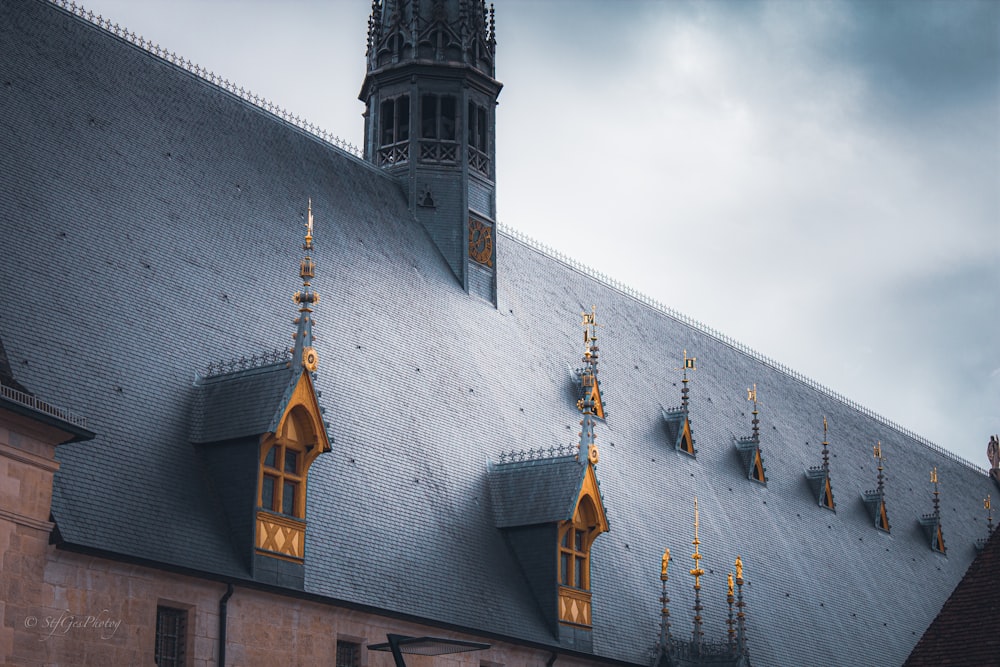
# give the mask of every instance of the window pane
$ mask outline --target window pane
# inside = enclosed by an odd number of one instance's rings
[[[289,481],[285,481],[283,485],[282,500],[282,513],[289,515],[295,515],[295,500],[296,490],[298,485],[294,482]]]
[[[297,474],[299,473],[298,467],[299,453],[293,450],[286,449],[285,453],[284,472],[288,473]]]
[[[570,562],[571,558],[568,553],[564,552],[560,554],[560,580],[563,585],[572,585],[568,578],[570,573]]]
[[[561,543],[564,548],[569,548],[569,536],[573,529],[570,529],[563,533],[563,537],[562,538]]]
[[[186,664],[186,632],[187,610],[157,606],[155,652],[154,661],[162,667],[180,666]]]
[[[336,667],[360,667],[360,647],[358,643],[338,640],[336,648]]]
[[[487,132],[486,109],[482,107],[477,107],[477,148],[485,153],[487,143],[486,138]]]
[[[380,115],[381,129],[381,145],[389,145],[394,143],[394,135],[395,107],[394,100],[386,100],[382,102]]]
[[[442,96],[440,101],[441,109],[441,139],[451,141],[455,140],[456,101],[454,97],[450,96]]]
[[[397,142],[409,140],[409,124],[410,120],[409,113],[409,97],[403,94],[398,100],[398,113]]]
[[[265,456],[264,465],[272,468],[276,468],[276,464],[275,460],[277,447],[273,446],[268,450]]]
[[[474,146],[475,138],[475,105],[471,102],[469,102],[467,112],[466,127],[467,125],[468,143],[470,146]]]
[[[437,138],[437,97],[433,95],[423,95],[421,99],[421,136],[424,138]]]
[[[583,552],[583,531],[573,529],[572,531],[574,535],[574,549],[579,552]]]
[[[275,501],[276,479],[268,475],[264,475],[262,482],[261,507],[270,510],[274,510],[276,509],[274,505]]]
[[[579,588],[586,588],[585,584],[584,571],[586,560],[585,558],[580,557],[575,559],[575,574],[574,585]]]

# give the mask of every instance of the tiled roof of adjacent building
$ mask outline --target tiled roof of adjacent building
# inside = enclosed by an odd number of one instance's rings
[[[1000,531],[996,531],[979,554],[905,662],[905,667],[936,667],[995,664],[1000,658],[1000,634],[997,629],[1000,624]]]
[[[504,232],[497,240],[497,307],[467,295],[410,211],[398,182],[352,156],[184,70],[39,0],[9,0],[0,5],[0,213],[6,252],[0,267],[0,336],[21,383],[89,417],[92,443],[61,446],[53,500],[53,517],[66,544],[238,581],[249,578],[231,543],[189,435],[200,405],[195,373],[212,361],[288,344],[304,203],[311,197],[316,218],[316,287],[325,296],[315,313],[321,362],[316,379],[336,446],[314,462],[309,475],[304,589],[315,596],[540,645],[557,646],[494,519],[507,511],[491,495],[487,462],[506,450],[562,447],[578,442],[575,388],[565,369],[579,358],[578,314],[595,304],[602,322],[601,392],[614,410],[597,428],[601,450],[598,475],[612,529],[592,547],[593,645],[597,657],[648,665],[658,633],[660,553],[688,548],[690,499],[699,497],[706,634],[723,635],[725,574],[738,553],[745,562],[749,646],[753,665],[900,664],[960,579],[986,526],[977,509],[991,484],[987,476],[801,380]],[[670,369],[685,348],[700,361],[691,385],[690,414],[697,427],[698,459],[678,453],[668,441],[660,406],[677,401],[679,377]],[[767,487],[748,481],[732,441],[749,429],[745,387],[762,388],[761,445],[767,456]],[[829,419],[837,513],[818,507],[803,471],[816,462],[823,415]],[[885,452],[891,535],[874,530],[860,495],[876,484],[871,445],[879,439]],[[938,466],[947,556],[929,550],[917,519],[932,508],[927,471]],[[35,290],[40,259],[47,273],[46,344],[38,344]],[[690,604],[688,586],[670,590],[678,623]]]

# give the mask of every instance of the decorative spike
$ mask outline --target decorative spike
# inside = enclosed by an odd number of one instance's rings
[[[738,555],[735,561],[736,575],[735,582],[737,586],[737,600],[736,604],[737,612],[737,647],[740,654],[747,655],[745,624],[745,604],[743,598],[743,586],[744,582],[743,573],[743,566],[741,557]]]
[[[730,652],[733,652],[735,641],[735,635],[733,611],[734,595],[734,583],[733,574],[729,573],[727,577],[727,593],[728,617],[726,622],[727,628],[727,642]]]
[[[661,605],[661,627],[658,650],[662,652],[668,652],[670,648],[669,598],[667,592],[667,586],[668,576],[667,571],[670,558],[670,549],[666,548],[661,560],[661,584],[662,590],[660,599]]]
[[[826,417],[824,415],[823,420],[824,435],[823,444],[823,468],[829,476],[829,466],[828,433],[828,426]]]
[[[292,363],[297,366],[301,365],[311,372],[315,371],[317,360],[316,352],[312,348],[314,341],[312,329],[313,319],[310,315],[312,311],[312,307],[319,302],[319,294],[311,288],[311,281],[315,275],[315,265],[311,257],[311,252],[313,248],[313,226],[314,222],[311,206],[311,199],[309,199],[307,210],[306,232],[303,247],[305,254],[300,264],[300,277],[303,283],[303,290],[295,292],[293,299],[299,306],[299,316],[293,321],[296,325],[296,332],[292,335],[295,340]]]
[[[699,534],[699,514],[697,496],[694,500],[694,538],[692,542],[694,549],[692,556],[694,567],[688,572],[693,576],[695,581],[694,585],[695,597],[692,643],[696,656],[700,656],[703,634],[701,612],[703,608],[700,601],[700,579],[705,573],[699,564],[702,557],[699,550],[700,543]]]
[[[935,517],[940,518],[939,493],[937,469],[935,465],[931,472],[930,480],[934,486],[933,498],[934,512]]]

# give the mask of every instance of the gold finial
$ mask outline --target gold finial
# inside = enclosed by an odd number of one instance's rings
[[[690,570],[690,574],[695,577],[695,586],[696,590],[700,588],[700,576],[704,575],[704,571],[700,566],[700,561],[702,557],[699,552],[700,541],[698,532],[699,526],[699,513],[697,496],[694,499],[694,539],[692,542],[695,548],[692,557],[695,563],[695,567]]]
[[[991,497],[988,493],[988,495],[984,500],[984,509],[990,510],[991,508]]]
[[[306,228],[307,226],[307,232],[305,238],[307,246],[311,246],[311,242],[313,237],[313,222],[314,224],[313,216],[311,208],[311,198],[309,198],[308,203],[308,210]]]
[[[747,389],[747,400],[753,402],[756,407],[757,399],[757,388],[754,382],[752,389],[750,388]]]
[[[728,580],[728,592],[727,594],[730,598],[734,596],[734,583],[733,574],[729,573],[727,576]]]
[[[584,334],[585,352],[588,356],[591,352],[591,344],[597,340],[596,331],[597,324],[596,319],[596,306],[592,305],[592,309],[590,313],[584,312],[581,313],[583,319],[581,324],[584,328]]]
[[[930,482],[936,484],[938,483],[938,478],[936,465],[932,470],[930,476]]]
[[[823,417],[824,439],[825,440],[826,440],[828,431],[828,426],[827,419],[824,415]]]
[[[874,454],[874,458],[878,460],[881,464],[882,458],[881,444],[879,439],[873,449]]]
[[[692,358],[687,357],[686,348],[684,351],[684,370],[696,370],[695,363],[697,358],[691,357]]]
[[[738,555],[735,561],[736,574],[736,578],[739,583],[743,578],[743,566],[741,557]]]
[[[667,573],[668,571],[668,566],[670,558],[670,549],[666,548],[663,555],[661,559],[661,580],[666,581],[668,577]]]

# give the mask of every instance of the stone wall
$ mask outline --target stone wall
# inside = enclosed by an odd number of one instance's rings
[[[52,480],[58,465],[54,458],[56,444],[67,439],[64,432],[0,408],[0,664],[21,667],[45,665],[153,665],[158,604],[188,611],[186,665],[200,667],[218,664],[219,603],[227,584],[126,562],[63,550],[49,544]],[[254,666],[335,665],[337,639],[361,643],[361,667],[394,667],[390,652],[368,652],[366,645],[385,642],[388,632],[409,636],[434,636],[492,643],[489,650],[434,657],[411,655],[406,658],[408,667],[540,667],[552,657],[549,650],[520,646],[322,603],[236,586],[228,604],[226,664]],[[589,666],[590,661],[559,658],[558,667]]]

